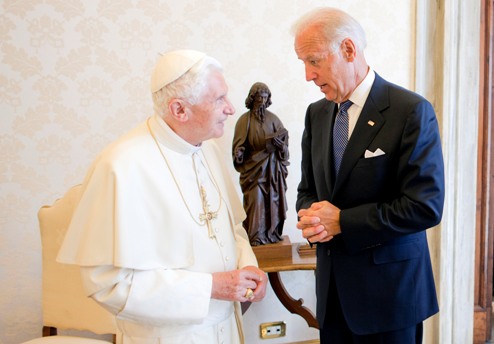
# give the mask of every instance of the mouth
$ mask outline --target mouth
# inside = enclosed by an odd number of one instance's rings
[[[326,88],[327,84],[323,84],[319,85],[315,84],[320,88],[321,92],[324,92],[323,89]]]

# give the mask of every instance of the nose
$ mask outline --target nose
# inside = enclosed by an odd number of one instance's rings
[[[233,115],[235,113],[235,109],[233,105],[227,97],[226,102],[225,113],[228,115]]]
[[[305,69],[306,81],[311,81],[315,79],[317,75],[316,74],[311,67],[312,66],[306,65],[305,64]]]

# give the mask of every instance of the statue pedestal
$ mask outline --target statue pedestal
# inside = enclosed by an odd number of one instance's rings
[[[292,245],[290,240],[288,236],[283,236],[281,241],[277,243],[265,244],[266,245],[253,246],[252,248],[255,254],[258,259],[277,259],[292,258]]]
[[[316,252],[316,245],[310,246],[309,244],[305,243],[306,244],[302,243],[298,245],[297,250],[298,254],[301,256],[314,256],[315,258]]]

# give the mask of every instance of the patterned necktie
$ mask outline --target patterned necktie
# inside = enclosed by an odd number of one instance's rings
[[[333,152],[335,172],[337,176],[339,171],[339,170],[344,152],[348,142],[349,126],[349,117],[347,111],[349,107],[353,104],[349,99],[340,104],[339,110],[335,122],[333,130]]]

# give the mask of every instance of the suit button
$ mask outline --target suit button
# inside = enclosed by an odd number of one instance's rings
[[[327,249],[327,256],[330,256],[331,254],[331,253],[330,249]]]

